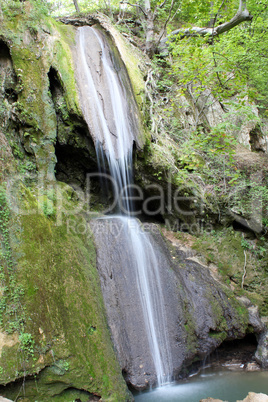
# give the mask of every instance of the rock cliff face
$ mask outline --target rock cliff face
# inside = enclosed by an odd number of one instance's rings
[[[146,230],[150,229],[153,234],[149,234],[159,265],[159,271],[160,279],[163,284],[163,295],[165,312],[167,319],[167,334],[172,360],[172,371],[175,377],[186,373],[187,367],[194,361],[203,359],[225,340],[229,340],[245,337],[249,324],[257,334],[264,329],[258,317],[254,315],[255,322],[249,317],[249,313],[245,307],[237,301],[230,290],[212,277],[209,268],[197,262],[186,252],[177,247],[165,242],[156,226],[146,224]],[[131,253],[130,241],[118,218],[111,218],[107,220],[97,220],[92,222],[92,226],[97,249],[97,263],[108,319],[109,325],[121,367],[125,376],[126,381],[136,388],[141,389],[156,382],[155,368],[150,353],[143,317],[142,307],[139,303],[139,297],[135,266],[135,259]],[[153,292],[154,283],[149,284]]]

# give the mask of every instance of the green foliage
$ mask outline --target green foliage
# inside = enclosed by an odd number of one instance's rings
[[[20,334],[19,339],[20,345],[20,349],[24,354],[26,359],[28,359],[30,357],[34,357],[34,348],[35,342],[31,334],[29,333],[24,333],[24,332]]]
[[[252,99],[262,102],[262,108],[267,108],[268,97],[266,89],[268,78],[268,40],[267,36],[268,22],[268,11],[263,5],[249,2],[248,7],[253,16],[253,21],[249,23],[244,23],[213,39],[200,37],[200,36],[181,39],[179,38],[170,44],[174,60],[173,71],[178,78],[181,92],[184,93],[190,84],[193,93],[199,92],[203,89],[210,88],[213,95],[220,101],[236,94],[241,98],[248,94]],[[237,2],[231,1],[217,13],[220,2],[213,2],[213,7],[211,11],[209,2],[194,1],[187,4],[182,4],[182,16],[185,20],[198,26],[206,26],[211,16],[217,15],[218,19],[215,25],[219,25],[220,22],[227,21],[234,15],[238,6]]]
[[[2,238],[2,249],[0,257],[0,276],[2,291],[3,292],[0,303],[0,325],[9,333],[16,331],[20,332],[23,328],[23,323],[25,319],[24,312],[22,308],[21,301],[24,291],[21,285],[17,284],[16,277],[15,279],[14,265],[10,243],[10,236],[9,232],[10,220],[10,212],[6,197],[6,193],[5,189],[2,185],[0,188],[0,234]]]
[[[218,0],[211,2],[204,0],[193,0],[189,1],[185,0],[180,0],[180,19],[189,25],[191,24],[195,24],[195,26],[208,26],[209,21],[213,19],[217,14],[217,20],[215,25],[217,25],[228,20],[236,13],[238,6],[238,2],[234,0],[226,0],[224,3],[224,7],[221,7],[223,1]]]
[[[100,0],[97,2],[93,0],[78,0],[79,10],[80,8],[81,13],[92,13],[97,11],[101,11],[108,14],[119,11],[119,2],[116,0],[107,1],[105,0]],[[61,0],[60,3],[56,2],[53,0],[46,0],[49,4],[51,11],[52,15],[58,16],[61,15],[61,16],[66,15],[75,14],[76,12],[73,0]]]
[[[212,96],[221,101],[238,93],[241,98],[245,96],[246,75],[237,65],[234,53],[240,51],[235,47],[231,50],[231,43],[225,44],[225,47],[221,42],[221,38],[218,40],[214,40],[213,44],[207,44],[203,37],[193,37],[182,40],[178,39],[173,43],[171,43],[173,58],[174,56],[173,72],[178,78],[180,85],[180,90],[183,95],[191,85],[191,92],[195,95],[210,87]]]
[[[24,8],[23,3],[18,0],[4,0],[6,1],[1,1],[1,7],[3,14],[6,18],[12,19],[16,17],[17,16],[19,16],[24,13]]]
[[[267,315],[267,309],[268,296],[267,287],[267,262],[266,258],[267,252],[267,242],[264,237],[257,240],[251,240],[244,237],[240,232],[236,232],[229,228],[226,228],[220,231],[213,231],[209,233],[202,233],[199,237],[195,238],[193,248],[202,254],[206,264],[211,263],[215,264],[218,268],[218,272],[226,284],[231,284],[235,294],[239,295],[244,294],[252,300],[252,302],[258,305],[262,315]],[[241,284],[245,260],[245,256],[244,252],[246,252],[247,258],[246,270],[247,272],[244,284],[244,290],[241,292]]]
[[[27,21],[26,23],[31,33],[34,34],[40,29],[40,20],[45,18],[49,13],[49,5],[47,1],[41,0],[30,0],[29,2],[32,6],[25,8],[24,2],[17,0],[2,0],[1,5],[2,11],[5,18],[15,22],[16,17],[20,17],[27,14]]]

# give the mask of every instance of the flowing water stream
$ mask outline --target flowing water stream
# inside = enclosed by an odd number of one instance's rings
[[[125,255],[120,256],[120,264],[125,267],[127,255],[132,255],[125,272],[128,280],[134,273],[135,281],[132,285],[136,290],[137,298],[134,302],[142,311],[144,325],[151,356],[153,363],[158,386],[170,382],[172,377],[172,359],[167,334],[167,327],[165,305],[157,257],[150,237],[140,229],[139,221],[131,217],[132,207],[129,197],[132,180],[132,152],[134,137],[130,123],[127,97],[119,74],[115,69],[112,52],[103,34],[97,29],[90,27],[80,27],[78,32],[79,75],[82,77],[83,85],[79,88],[83,98],[83,113],[95,142],[100,171],[107,161],[114,185],[114,197],[118,199],[119,193],[124,193],[123,201],[117,203],[121,210],[121,214],[113,219],[113,223],[121,227],[120,232],[124,233]],[[94,59],[90,53],[87,46],[88,41],[94,42],[98,50],[99,60]],[[139,326],[126,335],[130,340],[133,335],[143,341],[140,330]],[[106,93],[102,95],[99,88],[100,80],[104,80],[106,84]],[[111,241],[111,246],[107,245],[107,255],[110,251],[108,247],[116,247],[115,243]],[[111,217],[102,218],[107,224],[111,221]]]
[[[134,395],[135,402],[196,402],[209,397],[225,401],[232,402],[245,399],[249,392],[262,393],[267,394],[268,390],[268,372],[266,371],[249,372],[241,371],[233,371],[220,369],[210,369],[202,370],[201,373],[186,380],[170,384],[170,385]]]

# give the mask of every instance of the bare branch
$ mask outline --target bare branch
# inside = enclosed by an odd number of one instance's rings
[[[213,29],[214,29],[217,19],[219,13],[221,9],[222,8],[225,1],[226,0],[223,0],[216,14],[215,15],[214,19],[213,20]]]
[[[170,21],[172,21],[175,17],[178,12],[182,10],[181,9],[179,6],[173,15]]]
[[[160,5],[155,7],[155,9],[153,13],[153,20],[155,20],[157,13],[157,11],[160,7],[160,9],[163,8],[164,5],[166,4],[167,0],[164,0]]]
[[[239,3],[239,7],[238,12],[242,12],[243,8],[245,9],[246,7],[246,2],[242,0],[240,0]]]
[[[241,284],[241,285],[242,290],[244,286],[244,282],[246,274],[246,270],[247,258],[246,252],[244,249],[244,255],[245,259],[244,263],[243,274]]]
[[[163,8],[167,1],[168,0],[164,0],[157,8],[161,8],[159,9]]]
[[[166,20],[163,28],[162,33],[159,38],[156,44],[156,46],[158,46],[165,32],[166,28],[167,25],[170,20],[171,16],[171,14],[174,4],[175,0],[172,0],[171,5],[169,10],[169,14]]]
[[[147,17],[147,14],[143,8],[138,4],[137,3],[135,4],[130,3],[125,1],[121,1],[120,4],[125,4],[130,5],[130,6],[139,8],[141,10],[145,17]]]
[[[149,114],[151,121],[151,126],[152,140],[156,143],[156,139],[155,134],[157,134],[157,129],[159,122],[157,123],[157,117],[154,113],[154,105],[155,103],[153,99],[153,94],[152,94],[156,86],[155,82],[153,78],[153,69],[149,69],[147,76],[147,78],[145,84],[145,91],[146,95],[149,100],[150,104],[149,109]]]

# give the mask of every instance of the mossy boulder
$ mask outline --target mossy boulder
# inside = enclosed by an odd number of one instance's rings
[[[44,195],[44,188],[34,192],[21,185],[18,209],[21,213],[10,215],[11,228],[9,232],[10,245],[12,252],[12,264],[8,278],[20,286],[6,289],[7,296],[2,325],[4,331],[11,332],[10,325],[12,301],[16,297],[21,307],[17,307],[13,319],[14,335],[2,335],[3,345],[0,359],[1,375],[1,384],[7,384],[26,376],[29,380],[25,385],[25,399],[30,401],[42,396],[42,400],[50,400],[70,387],[87,391],[100,396],[105,400],[123,401],[128,398],[121,372],[113,350],[107,325],[96,264],[95,250],[89,226],[82,213],[73,215],[74,204],[69,201],[64,203],[64,216],[61,223],[50,209],[45,208]],[[13,398],[18,394],[20,388],[19,381],[17,385],[1,387],[6,396]],[[60,193],[63,199],[69,192],[55,187],[54,190],[58,197],[53,199],[59,201]],[[67,203],[69,207],[69,216],[66,207]],[[38,204],[39,197],[43,201]]]

